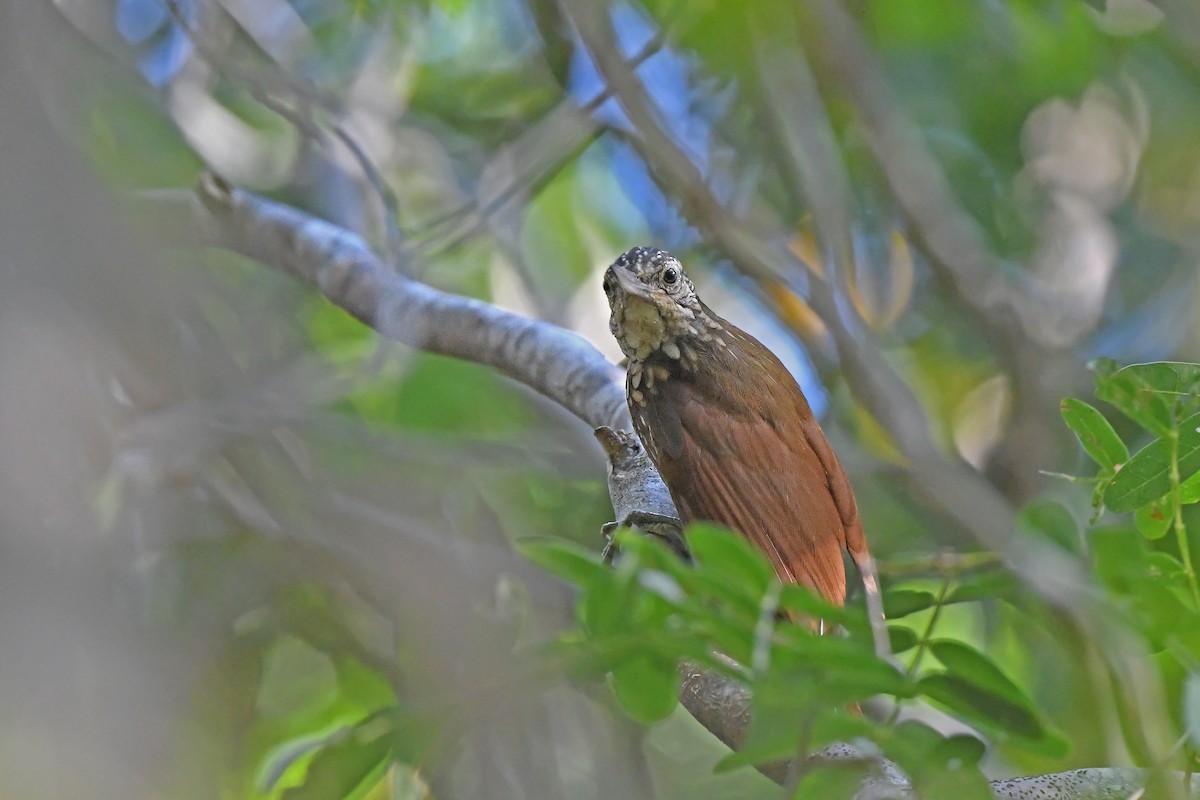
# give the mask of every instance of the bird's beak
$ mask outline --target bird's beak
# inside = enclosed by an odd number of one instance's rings
[[[626,268],[614,265],[612,271],[617,280],[620,287],[627,296],[636,297],[653,302],[653,294],[652,289],[641,281]]]

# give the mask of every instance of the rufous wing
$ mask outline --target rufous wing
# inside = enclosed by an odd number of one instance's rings
[[[705,394],[690,380],[667,380],[645,405],[632,408],[636,428],[663,478],[684,521],[711,520],[741,532],[768,556],[781,579],[805,584],[836,604],[844,603],[846,583],[842,552],[847,543],[847,525],[863,537],[849,485],[797,388],[786,386],[797,394],[801,406],[774,403],[770,420],[751,405],[730,407]]]

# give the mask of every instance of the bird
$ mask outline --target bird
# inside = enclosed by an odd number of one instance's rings
[[[618,257],[605,272],[603,286],[610,308],[610,329],[627,360],[626,393],[634,429],[666,485],[682,522],[710,521],[738,531],[767,556],[780,580],[805,586],[836,606],[844,605],[846,594],[845,550],[863,575],[868,594],[878,599],[878,581],[851,484],[796,381],[780,360],[757,339],[719,316],[701,300],[679,260],[664,250],[636,246]],[[872,624],[879,650],[879,631]]]

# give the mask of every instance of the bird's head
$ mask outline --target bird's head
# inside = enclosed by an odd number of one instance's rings
[[[611,310],[610,329],[625,355],[632,361],[643,361],[653,353],[661,350],[678,359],[678,341],[701,334],[705,327],[705,310],[680,262],[666,251],[653,248],[636,247],[621,255],[606,271],[603,284]]]

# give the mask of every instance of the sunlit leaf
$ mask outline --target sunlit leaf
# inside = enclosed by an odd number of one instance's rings
[[[354,728],[349,735],[321,750],[310,763],[304,782],[299,786],[288,789],[283,795],[283,800],[324,800],[331,798],[348,796],[373,776],[381,776],[392,747],[391,728],[387,717],[374,716]]]

